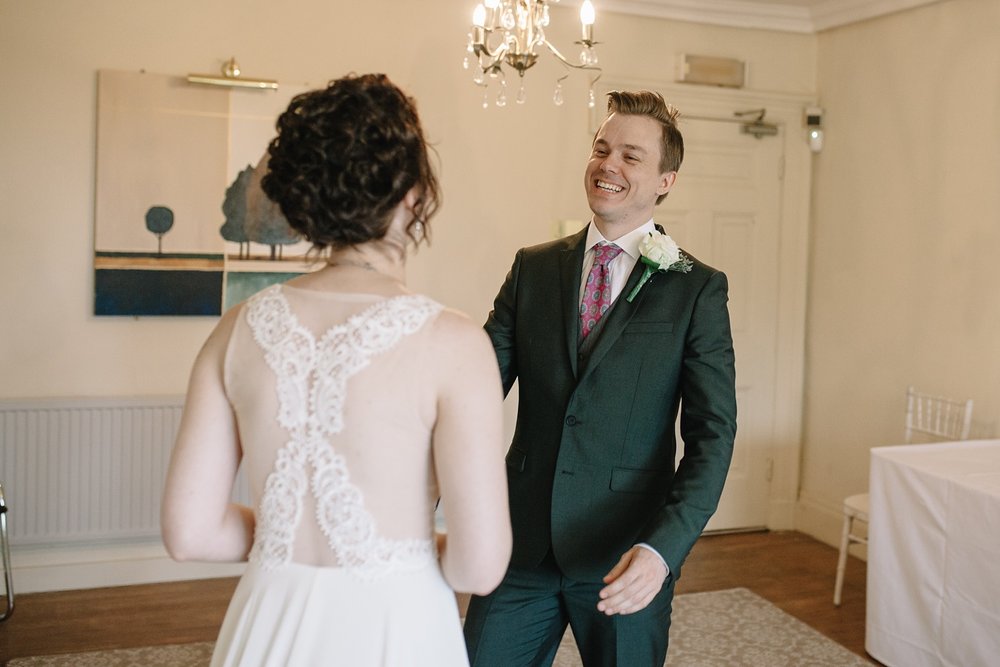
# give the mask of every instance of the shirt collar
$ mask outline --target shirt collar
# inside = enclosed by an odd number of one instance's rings
[[[643,238],[655,229],[654,219],[651,219],[645,224],[617,239],[613,243],[619,247],[635,261],[639,261],[639,244]],[[606,240],[593,222],[590,223],[588,230],[586,244],[586,248],[588,252],[592,251],[594,247],[597,243],[602,241],[612,243]]]

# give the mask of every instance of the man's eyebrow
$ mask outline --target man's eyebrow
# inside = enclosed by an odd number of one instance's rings
[[[638,145],[628,144],[624,144],[623,149],[628,151],[637,152],[645,154],[648,153],[647,149],[642,146]],[[595,140],[594,147],[600,146],[606,148],[610,146],[607,141],[599,138]]]

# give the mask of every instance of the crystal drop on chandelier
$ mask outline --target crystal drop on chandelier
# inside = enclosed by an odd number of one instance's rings
[[[516,104],[524,104],[526,101],[526,91],[523,80],[522,78],[520,85],[518,93],[516,99]]]
[[[564,102],[561,83],[557,83],[553,96],[553,101],[556,106],[561,106]]]

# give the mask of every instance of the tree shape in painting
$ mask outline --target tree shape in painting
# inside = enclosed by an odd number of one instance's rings
[[[277,204],[268,198],[260,186],[260,182],[267,169],[267,154],[265,154],[254,169],[247,187],[245,232],[250,241],[270,246],[270,260],[281,259],[281,250],[284,245],[294,244],[300,240],[300,235],[291,228]]]
[[[162,238],[173,226],[174,220],[174,216],[173,212],[170,208],[162,206],[152,206],[148,210],[145,216],[145,221],[147,230],[156,235],[158,244],[157,254],[162,256]]]
[[[246,229],[247,203],[247,188],[252,176],[253,166],[248,164],[237,176],[228,188],[221,208],[225,216],[225,222],[220,228],[220,234],[224,240],[239,244],[238,259],[249,258],[250,250],[250,241]]]

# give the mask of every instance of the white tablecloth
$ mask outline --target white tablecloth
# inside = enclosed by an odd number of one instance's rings
[[[871,452],[870,515],[867,584],[866,650],[879,661],[894,667],[942,665],[961,667],[1000,666],[1000,439],[873,448]]]

